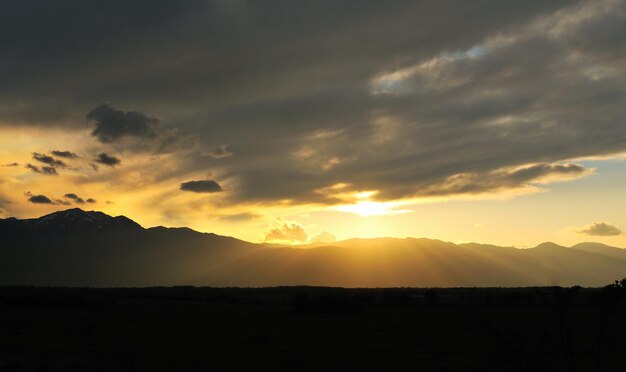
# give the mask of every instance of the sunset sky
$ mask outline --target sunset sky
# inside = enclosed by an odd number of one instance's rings
[[[626,131],[626,1],[254,1],[13,1],[0,4],[0,217],[27,218],[74,207],[130,217],[144,226],[183,226],[256,242],[297,243],[358,237],[430,237],[458,243],[470,241],[526,247],[548,240],[567,245],[590,240],[626,248]]]

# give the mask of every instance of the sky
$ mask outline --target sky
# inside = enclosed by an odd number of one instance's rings
[[[0,217],[29,218],[74,207],[127,216],[145,226],[183,226],[255,242],[302,243],[359,237],[430,237],[458,243],[471,241],[528,248],[546,240],[568,245],[591,240],[626,248],[626,97],[626,1],[250,1],[79,1],[9,0],[0,7]]]

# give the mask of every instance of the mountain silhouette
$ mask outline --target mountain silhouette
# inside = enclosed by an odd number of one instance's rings
[[[52,286],[169,286],[174,285],[251,286],[311,285],[358,287],[423,287],[576,285],[601,286],[626,276],[626,250],[597,243],[583,243],[567,248],[549,242],[527,249],[473,243],[455,244],[438,240],[407,238],[352,239],[333,243],[299,247],[256,244],[210,233],[202,233],[186,228],[155,227],[146,229],[124,216],[113,217],[97,211],[85,211],[76,208],[57,212],[39,218],[19,220],[14,218],[0,219],[0,285],[20,284]]]
[[[20,231],[31,233],[50,233],[67,232],[75,234],[86,233],[97,231],[130,231],[143,229],[139,224],[124,216],[112,217],[104,213],[96,211],[83,211],[80,207],[56,212],[38,218],[21,220],[14,218],[9,218],[4,220],[0,220],[0,232],[8,234]]]

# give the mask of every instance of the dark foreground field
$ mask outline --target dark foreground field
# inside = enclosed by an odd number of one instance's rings
[[[254,289],[185,287],[130,289],[95,289],[0,287],[0,371],[147,371],[160,370],[183,371],[279,370],[316,371],[404,370],[417,371],[626,371],[626,320],[624,288],[620,285],[596,289],[571,288],[469,289],[349,289],[298,287]]]

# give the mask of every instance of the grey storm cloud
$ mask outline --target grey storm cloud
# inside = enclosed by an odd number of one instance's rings
[[[105,153],[101,153],[97,155],[97,156],[94,160],[95,162],[112,167],[113,167],[122,163],[120,159],[113,156],[111,156]],[[96,169],[95,167],[94,170]]]
[[[595,222],[590,225],[583,228],[577,229],[577,232],[584,234],[595,236],[614,236],[619,235],[623,232],[619,228],[615,226],[605,222]]]
[[[200,180],[196,181],[191,181],[185,182],[180,184],[180,190],[193,192],[200,193],[214,193],[223,191],[222,187],[215,181],[211,180]]]
[[[78,158],[78,155],[70,151],[52,150],[54,151],[51,151],[52,154],[58,157],[69,159],[73,159]]]
[[[33,172],[42,174],[47,175],[54,175],[54,176],[58,175],[58,173],[55,167],[49,166],[38,166],[28,163],[25,167]]]
[[[159,145],[181,146],[178,133],[161,128],[161,121],[198,140],[203,150],[227,142],[238,153],[221,162],[220,177],[236,179],[231,201],[286,200],[332,202],[316,191],[337,183],[348,183],[358,190],[379,190],[378,199],[479,192],[528,184],[548,178],[574,178],[589,173],[580,166],[566,165],[574,159],[626,152],[626,72],[625,68],[626,1],[453,1],[419,2],[341,1],[291,2],[167,1],[99,2],[69,1],[58,4],[42,1],[6,3],[0,16],[0,50],[4,74],[0,86],[0,125],[44,125],[85,132],[84,117],[88,116],[94,136],[106,146],[120,145],[124,139],[148,140],[159,153],[171,153]],[[168,175],[173,180],[206,170],[208,162],[216,162],[230,151],[218,148],[203,154],[177,154],[179,167]]]
[[[36,204],[55,204],[51,199],[44,195],[30,195],[28,199],[29,202]]]

